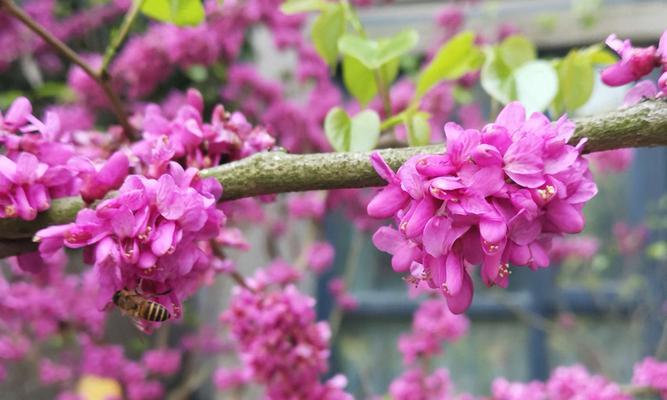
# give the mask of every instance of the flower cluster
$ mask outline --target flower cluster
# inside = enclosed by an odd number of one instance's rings
[[[18,97],[4,115],[0,114],[0,143],[5,147],[6,153],[0,156],[0,218],[8,218],[17,217],[28,220],[34,219],[39,211],[43,211],[49,208],[52,199],[79,194],[88,202],[102,198],[108,191],[118,188],[127,174],[129,167],[129,160],[123,152],[112,153],[99,148],[95,153],[90,152],[89,147],[99,144],[91,141],[83,142],[71,132],[63,130],[57,113],[47,112],[43,122],[32,114],[32,106],[26,98]],[[91,131],[90,136],[96,136]]]
[[[272,148],[275,142],[265,129],[252,126],[241,113],[227,113],[222,105],[218,105],[214,108],[210,124],[204,122],[202,115],[204,107],[203,98],[198,91],[192,89],[187,91],[185,102],[178,108],[175,116],[171,119],[166,117],[160,107],[156,105],[147,106],[141,122],[142,128],[142,139],[131,146],[134,154],[141,160],[145,175],[157,178],[165,172],[170,161],[179,161],[190,167],[205,168],[246,157],[254,153]]]
[[[251,288],[235,288],[230,308],[222,314],[221,319],[230,329],[231,335],[237,342],[242,361],[251,372],[253,380],[266,386],[266,392],[269,399],[279,400],[297,398],[348,399],[352,398],[342,392],[343,387],[332,380],[324,384],[319,382],[319,375],[326,372],[329,353],[328,343],[330,332],[327,322],[315,322],[314,299],[300,293],[295,287],[290,285],[273,292],[268,287],[250,282]]]
[[[447,369],[438,369],[429,375],[424,373],[421,368],[414,368],[405,372],[399,377],[392,381],[389,388],[389,393],[394,400],[445,400],[454,399],[452,392],[452,386]]]
[[[446,306],[443,299],[430,299],[421,303],[414,315],[412,326],[412,332],[400,336],[398,343],[398,349],[403,354],[404,362],[409,365],[414,363],[418,359],[424,357],[430,357],[440,354],[443,342],[455,342],[467,333],[469,325],[469,321],[465,316],[453,314]]]
[[[510,272],[509,264],[541,269],[549,265],[548,250],[552,237],[566,233],[579,233],[584,227],[583,205],[598,192],[588,169],[588,162],[580,155],[584,140],[575,147],[567,144],[574,131],[574,123],[564,117],[554,124],[542,114],[536,112],[526,120],[524,108],[518,103],[509,103],[494,122],[480,130],[465,130],[453,122],[446,125],[447,147],[445,154],[416,156],[407,161],[395,174],[378,153],[373,153],[372,162],[378,174],[388,182],[388,186],[378,193],[368,205],[368,215],[378,218],[395,218],[399,230],[384,225],[373,236],[373,243],[381,250],[392,254],[392,268],[398,272],[411,272],[413,281],[426,280],[431,287],[440,289],[447,299],[449,308],[456,313],[464,312],[472,302],[473,289],[467,266],[481,264],[481,277],[486,285],[507,286]]]
[[[345,311],[353,310],[357,308],[359,304],[357,298],[350,293],[347,288],[344,279],[340,277],[331,280],[328,284],[328,288],[330,293],[333,297],[338,307]]]
[[[118,196],[100,203],[95,209],[84,209],[79,212],[74,223],[49,227],[37,232],[35,239],[40,242],[39,250],[45,259],[64,246],[71,248],[86,247],[86,261],[94,265],[94,271],[101,287],[97,297],[99,307],[103,307],[110,303],[115,292],[122,289],[137,290],[156,296],[156,301],[163,302],[166,295],[171,300],[167,305],[173,315],[180,315],[180,301],[193,292],[207,275],[213,273],[211,260],[203,244],[217,236],[224,221],[224,214],[216,208],[216,202],[222,192],[220,184],[214,178],[200,179],[196,169],[183,170],[178,163],[171,162],[168,167],[168,171],[157,180],[135,175],[128,176],[118,192]]]
[[[601,77],[603,82],[610,86],[619,86],[636,81],[652,72],[656,67],[660,67],[662,71],[658,81],[658,85],[657,90],[653,84],[652,96],[667,95],[667,30],[661,36],[658,47],[652,46],[643,48],[633,47],[630,40],[619,40],[615,34],[610,35],[606,40],[606,44],[622,58],[617,63],[606,68],[602,73]]]
[[[585,399],[608,400],[630,400],[632,397],[622,391],[620,386],[599,375],[591,375],[583,366],[576,365],[568,367],[557,367],[546,382],[534,381],[526,384],[513,382],[500,378],[495,380],[492,385],[492,399],[497,400],[517,400],[521,399],[548,400],[570,400]]]
[[[632,381],[633,384],[645,387],[649,387],[659,392],[663,400],[667,399],[667,362],[661,362],[653,358],[649,357],[634,366],[634,371]]]

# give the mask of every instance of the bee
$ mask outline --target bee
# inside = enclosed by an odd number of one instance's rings
[[[139,325],[143,325],[141,322],[145,321],[150,322],[162,322],[168,320],[171,316],[166,307],[159,303],[147,299],[136,291],[132,291],[124,289],[116,292],[113,297],[113,302],[123,313],[128,315],[134,319]]]

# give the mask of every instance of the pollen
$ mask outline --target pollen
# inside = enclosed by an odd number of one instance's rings
[[[431,194],[435,197],[443,197],[447,194],[446,193],[444,190],[437,188],[431,186],[430,189]]]
[[[555,187],[552,185],[546,185],[543,189],[539,189],[537,190],[538,194],[543,201],[547,201],[549,200],[555,195],[556,191]]]
[[[497,244],[491,243],[485,240],[483,240],[483,244],[488,253],[493,253],[499,250],[499,245]]]
[[[498,277],[500,278],[504,278],[509,276],[512,272],[509,268],[509,264],[506,263],[501,265],[498,273]]]
[[[16,207],[13,205],[6,205],[4,208],[5,216],[8,217],[15,217],[17,214]]]

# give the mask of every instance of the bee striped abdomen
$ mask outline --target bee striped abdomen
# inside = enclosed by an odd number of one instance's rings
[[[146,301],[143,305],[141,312],[141,318],[153,322],[161,322],[169,319],[170,315],[166,308],[162,305],[156,302],[152,301]]]

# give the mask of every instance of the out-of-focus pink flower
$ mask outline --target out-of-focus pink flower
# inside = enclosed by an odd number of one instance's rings
[[[469,321],[465,316],[453,314],[449,309],[444,299],[433,299],[422,302],[414,315],[412,326],[412,331],[408,334],[401,335],[398,342],[399,351],[403,354],[404,362],[409,365],[415,362],[418,358],[435,356],[441,352],[443,343],[456,341],[467,333],[469,325]]]
[[[597,193],[587,162],[580,154],[585,140],[574,146],[567,144],[574,131],[574,124],[564,117],[553,124],[544,114],[535,113],[526,120],[524,107],[515,102],[505,106],[495,122],[484,127],[481,131],[463,128],[455,123],[445,124],[447,147],[444,154],[411,157],[395,174],[378,153],[371,155],[371,162],[377,172],[388,184],[368,203],[368,215],[378,218],[394,217],[398,229],[388,226],[380,227],[372,237],[377,248],[393,255],[391,265],[395,271],[405,273],[421,266],[420,273],[411,277],[411,281],[424,280],[432,287],[441,290],[452,312],[462,313],[472,302],[473,289],[467,266],[479,264],[483,282],[488,286],[496,285],[507,287],[510,264],[538,269],[549,265],[548,252],[552,237],[564,233],[579,233],[584,227],[583,205]]]
[[[579,235],[577,238],[571,238],[557,237],[553,239],[552,246],[549,255],[551,261],[558,263],[568,259],[574,259],[582,261],[589,261],[594,257],[598,250],[599,246],[599,241],[594,237]]]
[[[39,364],[39,378],[41,382],[45,385],[49,385],[57,383],[62,383],[68,381],[72,376],[72,370],[68,366],[55,363],[48,359],[42,359]]]
[[[462,8],[456,5],[448,5],[439,11],[436,16],[436,20],[439,26],[445,29],[450,35],[460,30],[463,24],[465,16]]]
[[[558,367],[552,373],[546,385],[547,399],[552,400],[566,400],[585,399],[608,400],[632,400],[631,396],[624,393],[619,385],[610,381],[604,377],[599,375],[591,375],[583,366],[577,365],[567,367]]]
[[[650,357],[648,357],[635,365],[632,379],[632,383],[635,385],[650,387],[658,391],[662,397],[663,400],[667,398],[667,362],[662,362]]]
[[[526,399],[535,400],[547,400],[544,382],[534,381],[528,383],[510,382],[503,378],[496,378],[492,383],[492,400],[522,400]]]
[[[604,175],[623,172],[629,168],[634,158],[634,149],[627,148],[625,149],[620,149],[597,152],[586,156],[591,163],[594,171]]]
[[[343,310],[348,311],[356,309],[358,306],[358,300],[352,295],[348,291],[345,282],[342,278],[338,277],[333,279],[328,283],[328,287],[329,291],[335,299],[337,305]]]
[[[319,191],[311,191],[309,192],[293,194],[289,196],[287,203],[288,210],[291,216],[295,218],[310,218],[319,219],[323,217],[326,210],[326,193]]]
[[[399,377],[393,380],[389,387],[389,393],[394,400],[411,400],[415,399],[424,400],[453,400],[455,397],[452,392],[452,386],[448,371],[442,368],[435,370],[432,374],[428,375],[419,368],[414,368],[405,372]]]
[[[213,377],[214,384],[218,390],[223,390],[237,389],[247,384],[252,379],[252,371],[242,368],[231,369],[222,367],[215,370]]]
[[[520,29],[512,23],[508,22],[504,22],[498,27],[497,32],[498,42],[502,41],[510,36],[515,35],[521,33]]]
[[[335,251],[332,245],[327,242],[319,241],[311,244],[307,251],[307,262],[309,267],[316,273],[321,274],[330,268],[333,263]]]
[[[637,104],[643,100],[653,98],[657,96],[658,90],[655,83],[654,83],[649,80],[642,80],[627,92],[625,96],[623,105],[626,107],[631,106]]]
[[[639,225],[633,228],[632,228],[626,223],[621,221],[616,223],[613,228],[613,234],[620,254],[624,256],[631,256],[637,254],[644,246],[648,237],[649,231],[647,227],[643,225]]]
[[[152,350],[143,353],[142,362],[148,371],[165,376],[169,376],[174,374],[179,370],[181,361],[181,354],[178,350],[160,349]]]
[[[637,80],[649,74],[656,67],[660,64],[660,59],[656,50],[655,46],[643,48],[632,47],[630,40],[621,41],[614,33],[606,39],[606,44],[622,58],[617,63],[606,68],[602,72],[601,78],[604,83],[611,86],[620,86]]]

